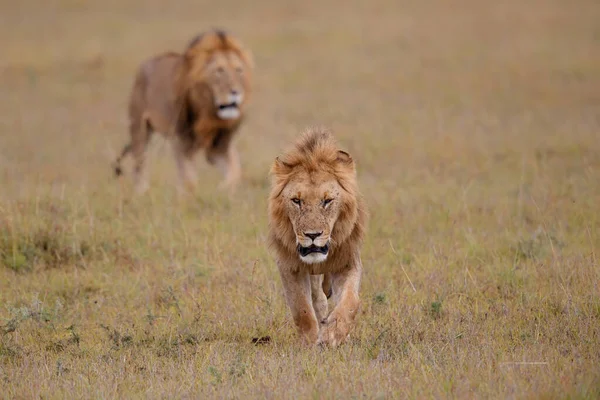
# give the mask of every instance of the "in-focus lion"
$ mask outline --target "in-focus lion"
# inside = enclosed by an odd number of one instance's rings
[[[197,181],[193,163],[194,157],[200,149],[205,149],[208,162],[217,166],[225,175],[224,186],[234,187],[241,175],[239,156],[231,141],[242,120],[250,89],[252,63],[251,56],[234,37],[220,30],[213,30],[199,35],[192,40],[183,54],[168,53],[149,59],[139,67],[129,101],[130,143],[126,145],[114,165],[116,175],[122,175],[121,160],[130,153],[134,156],[135,189],[140,193],[148,188],[145,172],[145,153],[153,132],[160,132],[172,142],[180,179],[179,188],[193,189]]]
[[[269,245],[274,251],[286,298],[296,325],[302,337],[308,342],[336,346],[345,341],[351,331],[359,306],[359,290],[362,268],[360,250],[367,220],[366,206],[358,190],[354,161],[348,153],[339,150],[333,136],[325,129],[309,129],[302,136],[295,146],[281,157],[277,157],[271,168],[272,186],[268,204],[269,224]],[[327,297],[332,295],[335,305],[332,311],[328,313]]]

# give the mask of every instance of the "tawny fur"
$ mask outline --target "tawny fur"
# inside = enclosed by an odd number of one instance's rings
[[[281,157],[276,159],[271,169],[272,185],[268,206],[269,222],[269,246],[273,250],[280,273],[287,302],[299,332],[306,342],[327,344],[335,346],[345,341],[353,327],[359,304],[359,289],[362,270],[360,250],[365,231],[367,214],[364,201],[358,189],[354,162],[348,153],[339,150],[333,137],[326,129],[309,129],[302,136],[295,146]],[[308,232],[317,232],[321,235],[311,243],[318,245],[329,244],[329,251],[324,261],[308,264],[299,256],[298,245],[307,242]],[[330,314],[327,310],[327,297],[332,294],[335,305]]]
[[[241,170],[238,154],[231,141],[242,120],[250,92],[252,62],[251,56],[234,37],[219,30],[214,30],[199,35],[191,41],[183,54],[167,53],[148,60],[141,65],[137,73],[130,98],[129,113],[131,141],[124,148],[114,165],[116,176],[122,173],[121,161],[129,154],[133,155],[136,190],[143,193],[148,186],[145,174],[147,146],[153,132],[160,132],[172,143],[179,174],[180,189],[194,189],[196,184],[194,159],[199,150],[204,149],[209,163],[216,165],[225,175],[224,186],[233,188],[240,179]],[[234,114],[225,115],[221,107],[232,101],[237,107],[230,108]]]

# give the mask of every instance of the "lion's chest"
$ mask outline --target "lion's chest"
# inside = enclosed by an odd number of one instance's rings
[[[333,257],[323,262],[311,264],[301,263],[301,269],[307,272],[311,275],[319,275],[327,273],[333,273],[338,272],[344,269],[348,264],[344,257]]]
[[[188,138],[191,142],[192,146],[196,148],[215,148],[228,142],[230,138],[237,130],[240,124],[241,120],[235,121],[227,121],[215,119],[207,119],[199,118],[194,124],[194,128]]]
[[[328,268],[320,267],[314,264],[309,268],[308,269],[308,273],[311,275],[321,275],[327,273],[331,273]],[[319,264],[320,265],[323,263]]]

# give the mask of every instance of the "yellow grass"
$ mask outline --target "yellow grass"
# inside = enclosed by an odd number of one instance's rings
[[[425,398],[599,398],[600,392],[600,2],[593,0],[424,1],[392,0],[319,2],[150,1],[4,0],[0,11],[0,398]],[[362,311],[350,343],[338,349],[306,349],[299,344],[283,298],[278,274],[265,245],[267,174],[272,159],[309,124],[328,124],[358,163],[359,176],[372,216],[363,253]],[[181,49],[194,34],[215,25],[233,30],[254,52],[257,66],[255,92],[250,112],[237,140],[244,164],[244,183],[233,199],[215,190],[221,177],[200,158],[201,183],[196,198],[178,204],[174,186],[175,170],[168,146],[156,137],[152,147],[152,190],[143,198],[132,197],[130,175],[120,182],[113,179],[110,164],[127,139],[126,103],[137,63],[156,52]],[[269,335],[270,343],[252,345],[253,338]]]

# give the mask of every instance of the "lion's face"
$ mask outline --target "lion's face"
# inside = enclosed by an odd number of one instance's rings
[[[247,75],[248,72],[245,64],[235,52],[230,51],[226,52],[218,52],[213,54],[206,65],[204,72],[205,80],[211,91],[216,111],[219,118],[224,119],[236,119],[240,117],[246,94],[248,84]]]
[[[221,31],[212,31],[200,35],[192,41],[185,53],[185,72],[186,78],[185,91],[189,91],[190,99],[198,105],[203,105],[208,100],[212,102],[218,118],[225,120],[237,120],[241,115],[250,91],[252,60],[251,54],[242,48],[240,43],[233,37]]]
[[[271,168],[272,183],[269,205],[270,246],[285,257],[299,257],[300,261],[307,264],[328,263],[335,262],[346,255],[338,251],[349,243],[357,243],[362,238],[364,213],[361,207],[362,202],[358,194],[354,162],[349,154],[337,148],[337,144],[329,132],[325,130],[314,129],[304,133],[294,147],[276,159]]]
[[[295,176],[287,185],[281,194],[287,214],[292,224],[296,239],[298,255],[303,262],[310,264],[326,261],[329,251],[332,231],[335,223],[339,216],[342,192],[343,190],[337,181],[331,174],[324,172],[318,172],[308,173],[303,171]]]

